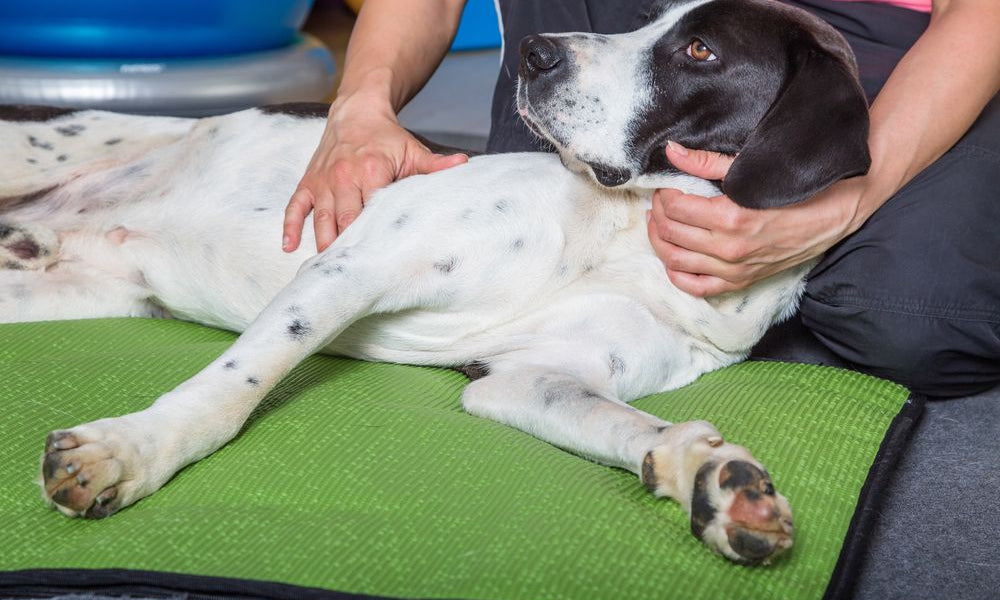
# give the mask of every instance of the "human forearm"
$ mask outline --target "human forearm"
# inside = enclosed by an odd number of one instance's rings
[[[365,203],[374,191],[400,178],[419,173],[428,173],[466,162],[465,155],[442,156],[433,153],[399,125],[395,114],[426,82],[445,54],[457,28],[465,0],[366,0],[349,42],[343,79],[329,114],[322,138],[285,211],[282,248],[289,253],[299,246],[305,219],[312,212],[317,250],[322,251],[359,215]]]
[[[446,53],[457,27],[465,0],[367,0],[360,13],[348,46],[343,77],[334,106],[354,95],[362,95],[373,108],[398,112],[429,78]]]
[[[871,132],[869,138],[872,164],[851,230],[856,229],[890,197],[914,177],[948,150],[968,129],[984,107],[1000,88],[1000,38],[995,33],[1000,30],[1000,4],[993,0],[940,0],[935,2],[931,25],[898,64],[871,108]]]

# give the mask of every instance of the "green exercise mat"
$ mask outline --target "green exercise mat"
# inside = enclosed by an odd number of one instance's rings
[[[322,590],[386,597],[493,599],[815,599],[845,586],[865,525],[854,516],[860,500],[872,501],[870,471],[896,452],[879,449],[889,431],[897,450],[917,405],[900,386],[851,372],[807,365],[749,362],[709,374],[683,389],[642,399],[634,405],[672,421],[708,419],[731,441],[748,446],[769,469],[778,488],[791,500],[796,521],[795,547],[769,567],[743,568],[714,555],[691,536],[687,517],[676,503],[651,497],[633,474],[591,463],[503,425],[464,414],[459,397],[466,380],[459,372],[316,356],[302,363],[265,401],[241,435],[217,453],[182,471],[160,491],[104,521],[68,519],[43,505],[35,480],[47,431],[141,409],[214,359],[234,340],[234,334],[176,321],[141,318],[0,325],[0,436],[5,451],[0,466],[0,572],[0,597],[41,588],[31,582],[44,580],[51,589],[103,589],[93,582],[123,577],[137,588],[237,590],[245,597],[323,597]]]

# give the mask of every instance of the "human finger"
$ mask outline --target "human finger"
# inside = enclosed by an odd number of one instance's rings
[[[668,141],[666,145],[666,154],[672,164],[686,173],[708,180],[723,180],[736,157],[709,151],[689,149],[673,141]]]
[[[292,252],[296,250],[300,243],[305,220],[307,216],[313,209],[313,199],[312,192],[307,188],[298,188],[292,196],[284,212],[282,246],[283,252]]]

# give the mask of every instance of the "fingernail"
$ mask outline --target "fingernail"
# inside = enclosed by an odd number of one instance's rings
[[[667,141],[667,148],[681,156],[688,156],[688,150],[683,146],[673,141]]]
[[[284,236],[282,242],[282,247],[286,249],[290,247],[291,241],[290,236]]]

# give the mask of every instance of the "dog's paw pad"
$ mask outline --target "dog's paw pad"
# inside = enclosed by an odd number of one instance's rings
[[[769,476],[765,470],[745,460],[731,460],[721,463],[709,460],[696,473],[692,495],[691,522],[692,533],[716,551],[735,561],[748,564],[765,564],[792,546],[794,528],[789,504],[783,496],[776,492]]]

